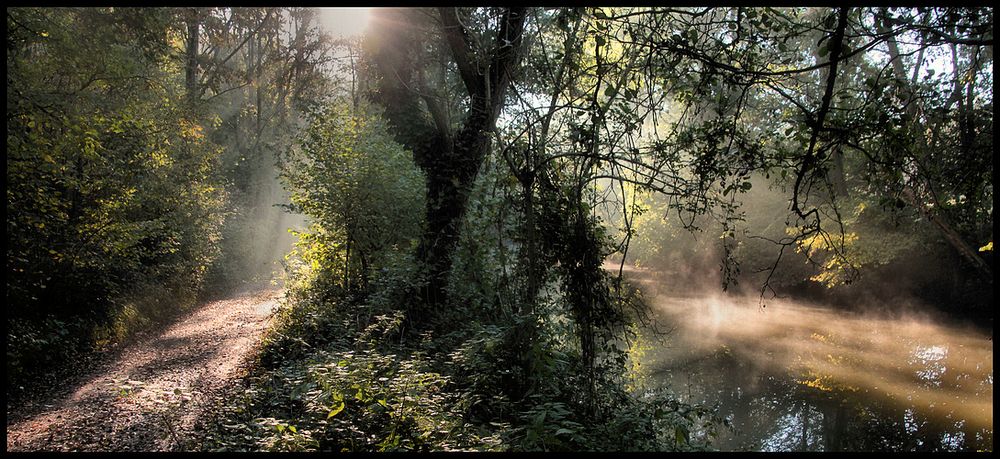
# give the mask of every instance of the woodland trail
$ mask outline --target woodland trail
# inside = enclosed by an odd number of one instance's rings
[[[267,290],[203,304],[157,336],[129,345],[111,362],[98,368],[78,386],[64,388],[56,397],[45,402],[41,411],[19,418],[8,412],[7,427],[7,451],[176,451],[186,449],[185,441],[199,418],[238,376],[240,369],[256,348],[282,293],[278,290]]]

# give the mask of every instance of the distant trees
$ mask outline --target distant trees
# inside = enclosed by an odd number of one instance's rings
[[[771,185],[789,187],[788,225],[796,229],[772,239],[785,255],[787,247],[801,251],[822,269],[814,278],[833,286],[855,280],[863,267],[885,264],[914,250],[916,241],[940,239],[964,260],[964,265],[983,282],[991,285],[992,163],[986,148],[992,148],[992,90],[984,83],[991,80],[992,16],[984,9],[950,8],[848,8],[844,9],[698,8],[690,9],[622,9],[604,13],[611,28],[628,28],[632,38],[642,29],[650,32],[637,43],[644,43],[644,62],[662,62],[661,69],[684,69],[670,80],[682,95],[687,82],[694,76],[694,104],[684,104],[685,97],[666,105],[684,114],[702,110],[703,116],[682,118],[673,145],[679,153],[710,142],[696,173],[735,171],[766,175]],[[743,191],[745,179],[720,181],[721,185]],[[728,158],[748,160],[734,170]],[[923,222],[913,228],[903,220]],[[639,27],[645,20],[657,27]]]
[[[880,33],[899,30],[898,35],[889,36],[886,42],[891,68],[879,74],[895,97],[884,109],[898,122],[896,142],[872,142],[869,148],[859,148],[878,172],[875,177],[895,196],[932,224],[946,242],[951,245],[980,276],[982,281],[992,283],[993,273],[991,265],[977,249],[992,240],[992,87],[992,13],[983,10],[956,8],[927,8],[914,11],[879,9],[874,20]],[[937,70],[929,66],[927,57],[946,51],[951,63],[945,74],[935,76]],[[906,39],[917,39],[916,46],[905,54],[917,56],[911,61],[901,52],[899,42]]]
[[[293,142],[300,127],[305,124],[304,113],[318,103],[332,88],[326,68],[331,62],[333,44],[320,28],[316,9],[291,7],[286,8],[198,8],[203,45],[197,55],[198,77],[194,87],[196,105],[204,123],[211,127],[206,134],[212,141],[224,148],[220,168],[231,196],[220,243],[224,256],[210,270],[212,284],[220,289],[269,279],[279,267],[275,262],[291,247],[291,236],[285,231],[292,221],[279,205],[289,201],[277,178],[282,157]]]
[[[863,265],[854,248],[876,234],[860,237],[847,222],[849,213],[874,212],[892,202],[903,204],[932,227],[986,283],[991,283],[991,267],[975,249],[991,240],[992,164],[984,148],[992,143],[992,90],[977,82],[987,80],[991,40],[987,32],[993,19],[981,9],[945,8],[907,9],[857,8],[832,10],[808,9],[785,11],[738,9],[729,13],[748,18],[731,32],[755,38],[734,49],[741,50],[740,58],[714,58],[710,40],[702,46],[679,41],[666,45],[699,61],[723,78],[724,86],[749,95],[737,119],[764,127],[766,114],[784,105],[776,129],[791,137],[771,139],[764,151],[778,154],[765,156],[762,170],[791,177],[793,224],[801,230],[786,240],[809,252],[826,252],[822,264],[845,273],[834,277],[849,282]],[[701,28],[719,13],[713,10],[692,24]],[[796,41],[811,52],[807,55],[787,44]],[[936,67],[951,66],[950,75],[931,67]],[[804,26],[812,21],[820,26],[818,30]],[[901,42],[908,42],[906,51],[901,53]]]

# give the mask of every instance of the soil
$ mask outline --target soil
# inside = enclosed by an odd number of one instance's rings
[[[7,429],[7,451],[184,451],[196,422],[239,377],[252,357],[280,299],[281,290],[265,290],[204,304],[156,336],[132,343],[105,362],[89,364],[90,374],[79,383],[61,387],[23,405],[15,413],[8,410]]]

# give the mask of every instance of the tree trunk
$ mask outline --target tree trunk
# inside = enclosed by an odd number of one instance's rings
[[[426,207],[427,231],[418,251],[427,264],[429,277],[427,287],[423,293],[425,302],[429,305],[443,304],[447,298],[446,286],[453,261],[454,250],[457,245],[463,220],[472,188],[487,151],[488,139],[484,133],[491,130],[491,121],[484,112],[469,113],[464,127],[455,137],[453,147],[440,153],[432,160],[421,165],[426,174],[428,198]]]
[[[188,34],[186,46],[186,64],[185,71],[186,93],[188,98],[189,104],[193,105],[197,100],[199,96],[198,91],[198,58],[200,35],[200,11],[196,8],[192,8],[189,13],[189,17],[187,23]]]
[[[918,200],[911,188],[905,188],[902,193],[903,201],[914,207],[938,229],[945,240],[954,248],[983,276],[984,280],[992,283],[992,271],[990,266],[977,254],[976,250],[965,241],[952,227],[943,216],[938,214]]]
[[[423,321],[430,320],[437,309],[433,307],[447,302],[446,287],[470,193],[488,149],[490,135],[500,111],[513,69],[520,63],[522,34],[526,13],[525,8],[509,8],[502,16],[493,49],[473,49],[468,41],[467,33],[454,8],[441,8],[439,12],[445,38],[454,61],[459,69],[469,97],[468,111],[462,127],[453,137],[445,118],[440,116],[441,108],[434,98],[415,92],[413,88],[419,88],[423,70],[418,58],[422,51],[418,45],[424,37],[413,28],[407,12],[394,10],[379,13],[389,28],[373,60],[382,77],[377,95],[386,109],[384,114],[397,129],[396,139],[414,152],[415,163],[425,172],[427,189],[426,216],[427,230],[417,251],[426,264],[428,284],[421,292],[423,306],[411,311],[410,320]],[[490,56],[490,63],[484,67],[474,58],[476,54]],[[422,117],[423,108],[431,114],[435,124],[431,125]],[[425,107],[418,105],[419,99],[424,101]]]
[[[905,184],[902,191],[903,201],[912,206],[922,215],[938,228],[945,240],[971,264],[985,281],[993,283],[992,269],[970,244],[966,242],[947,220],[945,216],[926,205],[913,185]],[[906,109],[903,120],[917,130],[917,151],[913,156],[919,156],[930,148],[922,132],[923,127],[916,116],[918,108],[919,101],[912,101],[913,95],[911,90],[904,102]],[[895,38],[890,36],[887,43],[895,77],[901,81],[907,81],[905,71]],[[880,33],[886,33],[887,12],[883,11],[883,15],[877,23]],[[930,192],[930,186],[929,179],[922,174],[913,177]],[[961,105],[962,93],[962,88],[959,84],[960,78],[958,74],[956,60],[956,85],[955,92]]]

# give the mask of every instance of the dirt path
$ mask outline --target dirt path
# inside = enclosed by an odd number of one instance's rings
[[[184,439],[198,418],[211,403],[236,377],[240,366],[253,350],[269,321],[281,291],[271,290],[205,304],[158,336],[124,349],[118,358],[74,388],[45,405],[44,410],[25,419],[13,419],[8,413],[7,436],[7,451],[174,451],[184,449]]]

